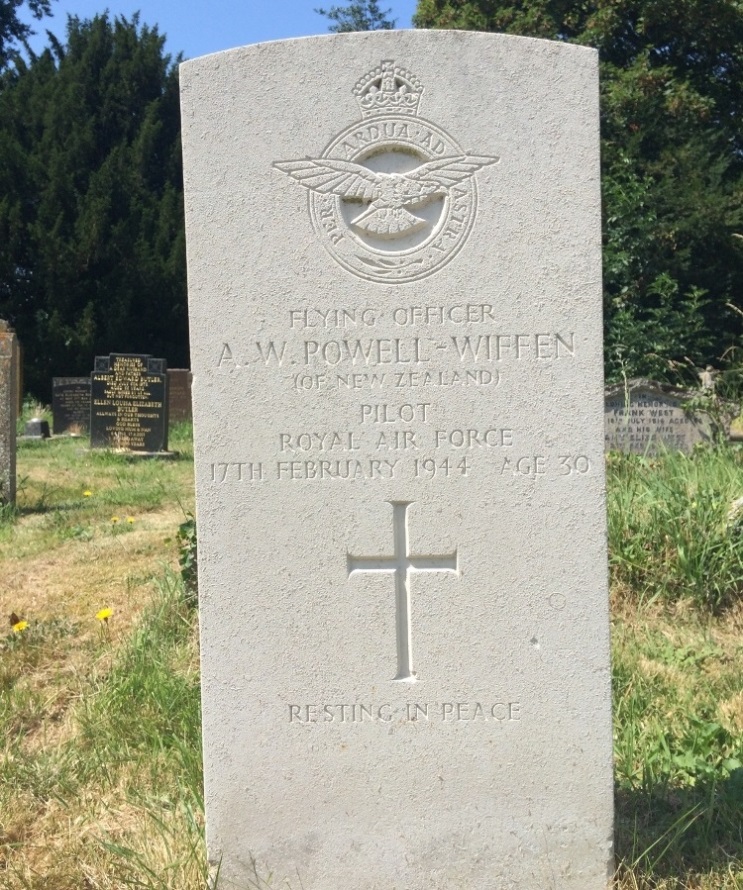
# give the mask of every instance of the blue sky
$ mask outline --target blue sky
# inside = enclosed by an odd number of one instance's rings
[[[137,9],[140,13],[140,22],[152,26],[157,25],[159,32],[167,36],[166,49],[172,56],[181,51],[186,59],[242,45],[269,40],[326,33],[329,21],[313,11],[315,7],[346,6],[343,0],[238,0],[121,0],[53,0],[54,16],[32,24],[38,35],[32,40],[32,46],[37,52],[47,44],[45,30],[49,30],[64,41],[67,15],[89,18],[108,9],[112,16],[123,15],[129,19]],[[389,0],[379,4],[381,9],[393,9],[390,17],[397,19],[397,28],[409,28],[417,0]]]

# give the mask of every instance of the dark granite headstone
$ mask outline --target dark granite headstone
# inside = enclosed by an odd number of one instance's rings
[[[168,417],[167,412],[167,385],[166,362],[148,355],[112,354],[107,357],[96,357],[94,371],[91,377],[91,447],[105,447],[144,452],[159,452],[167,450]]]
[[[48,421],[38,418],[34,418],[26,422],[24,434],[25,438],[44,439],[50,438],[51,435]]]
[[[695,393],[647,380],[631,380],[624,384],[608,388],[605,393],[605,449],[637,453],[653,453],[664,448],[689,452],[696,444],[709,441],[711,434],[709,421],[699,414],[689,411],[685,406]]]
[[[188,369],[168,369],[168,411],[170,423],[185,421],[190,421],[192,417],[191,386],[192,382],[192,372]]]
[[[91,377],[54,377],[53,382],[52,395],[53,435],[88,433],[90,425],[91,401]]]

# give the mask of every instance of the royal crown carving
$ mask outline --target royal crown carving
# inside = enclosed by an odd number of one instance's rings
[[[395,64],[393,60],[383,60],[380,65],[359,79],[354,88],[353,93],[361,108],[363,117],[392,112],[416,115],[423,88],[417,77],[409,71]]]

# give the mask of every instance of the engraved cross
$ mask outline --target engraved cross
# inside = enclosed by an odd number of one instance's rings
[[[410,610],[410,575],[415,572],[438,571],[458,572],[457,550],[450,554],[442,555],[415,555],[410,552],[407,509],[412,502],[390,501],[393,508],[393,532],[394,552],[392,556],[354,556],[347,553],[347,564],[349,578],[356,572],[391,572],[395,575],[397,659],[397,673],[393,680],[415,682],[417,678],[413,670]]]

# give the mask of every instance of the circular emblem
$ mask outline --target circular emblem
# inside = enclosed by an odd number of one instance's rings
[[[464,243],[474,220],[477,197],[475,180],[470,177],[443,190],[438,181],[428,181],[433,173],[440,173],[441,167],[431,171],[426,169],[431,162],[462,157],[464,153],[454,140],[440,128],[421,119],[390,116],[352,125],[336,137],[322,153],[322,158],[350,162],[362,169],[357,174],[373,193],[371,202],[351,193],[345,196],[310,191],[309,201],[311,217],[316,231],[331,255],[347,269],[360,277],[386,282],[407,282],[427,276],[452,259]]]
[[[469,155],[442,128],[418,116],[418,105],[423,89],[415,75],[387,60],[360,80],[353,91],[362,109],[362,119],[346,128],[329,143],[319,157],[273,164],[308,189],[309,212],[316,233],[332,257],[353,275],[373,281],[392,284],[414,281],[432,274],[453,258],[463,245],[474,223],[477,205],[477,191],[474,175],[481,167],[497,162],[498,158]]]

